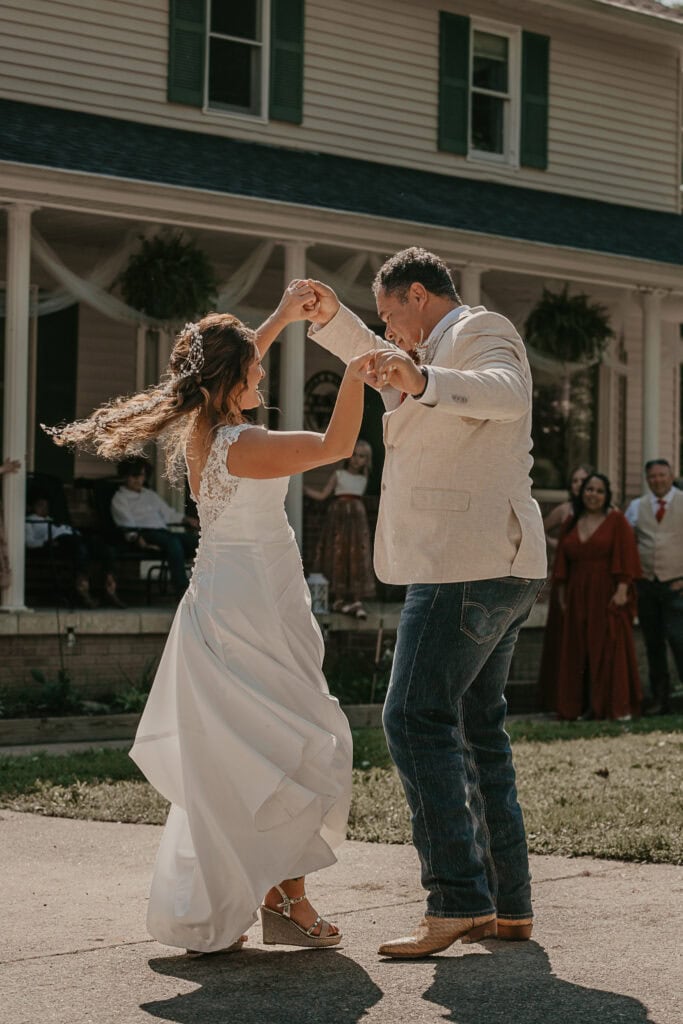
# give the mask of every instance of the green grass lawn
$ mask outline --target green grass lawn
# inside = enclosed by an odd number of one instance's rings
[[[556,723],[542,720],[512,721],[509,725],[517,768],[520,799],[524,808],[531,851],[677,864],[683,864],[683,715],[629,723]],[[0,758],[0,807],[58,816],[132,822],[163,823],[168,806],[144,780],[124,751],[107,749],[60,756],[42,755]],[[381,730],[365,729],[354,731],[354,796],[349,825],[349,838],[397,843],[410,842],[409,818],[401,788],[390,762]]]

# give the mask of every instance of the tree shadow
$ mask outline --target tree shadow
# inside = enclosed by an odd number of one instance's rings
[[[238,1024],[318,1024],[323,1019],[340,1024],[355,1024],[382,996],[382,991],[358,964],[337,950],[305,950],[285,951],[245,949],[238,954],[219,955],[194,960],[181,956],[150,959],[149,965],[156,973],[189,981],[200,986],[192,992],[179,994],[173,998],[141,1004],[141,1008],[152,1016],[181,1024],[224,1024],[228,1021]]]
[[[532,1024],[635,1024],[654,1024],[645,1006],[635,998],[585,987],[560,979],[553,974],[548,956],[537,942],[504,943],[493,940],[484,944],[489,952],[435,960],[434,981],[422,998],[447,1009],[442,1019],[463,1024]]]

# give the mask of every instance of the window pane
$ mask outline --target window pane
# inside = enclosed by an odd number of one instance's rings
[[[209,101],[211,105],[224,107],[254,114],[260,114],[260,62],[261,48],[249,45],[213,38],[210,41],[209,74]]]
[[[473,61],[473,85],[477,87],[505,93],[508,91],[508,39],[502,36],[498,36],[487,33],[474,32]]]
[[[211,32],[247,39],[260,40],[259,21],[259,0],[211,0]]]
[[[482,94],[472,93],[472,147],[477,150],[502,154],[504,150],[504,106],[507,101],[502,99]]]
[[[536,380],[533,391],[533,425],[532,429],[534,466],[531,473],[534,486],[543,489],[561,489],[565,487],[571,470],[579,464],[595,464],[596,447],[596,420],[598,400],[598,366],[569,377],[549,379],[540,373],[535,374]]]

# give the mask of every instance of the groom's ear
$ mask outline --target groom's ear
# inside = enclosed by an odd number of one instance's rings
[[[425,287],[419,282],[414,282],[410,285],[409,292],[409,298],[417,305],[419,309],[422,309],[428,300],[429,293]]]

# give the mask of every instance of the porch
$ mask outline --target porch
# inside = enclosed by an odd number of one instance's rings
[[[559,246],[548,250],[546,266],[530,271],[530,244],[489,238],[418,228],[398,236],[397,226],[367,218],[377,237],[334,245],[297,238],[284,242],[254,227],[251,233],[191,227],[178,215],[171,223],[185,230],[209,256],[232,299],[231,310],[256,326],[276,304],[285,284],[294,276],[316,276],[331,282],[345,302],[379,330],[369,284],[378,265],[394,244],[418,242],[447,253],[464,301],[505,312],[520,329],[544,287],[559,288],[565,281],[607,307],[616,337],[601,364],[577,375],[577,368],[530,353],[536,388],[534,494],[545,506],[564,499],[567,470],[576,462],[591,462],[607,473],[621,503],[640,492],[644,457],[665,456],[678,468],[680,443],[683,290],[652,288],[649,283],[656,267],[644,265],[625,280],[623,260],[612,256],[590,257],[601,266],[587,274],[587,256],[570,258]],[[100,401],[149,385],[165,368],[171,338],[164,332],[101,308],[99,292],[92,296],[80,288],[106,264],[119,266],[134,237],[156,230],[159,224],[47,206],[37,210],[18,202],[7,209],[6,265],[0,272],[6,280],[3,449],[6,457],[23,457],[21,472],[4,477],[5,527],[14,579],[2,595],[5,610],[25,609],[24,582],[25,473],[35,471],[53,473],[72,486],[74,478],[108,476],[111,467],[91,456],[55,449],[38,424],[85,415]],[[271,427],[324,429],[342,368],[334,357],[306,341],[304,324],[290,326],[266,359],[268,406],[260,415]],[[308,562],[315,537],[316,508],[305,508],[300,477],[292,479],[287,502],[289,516]],[[370,393],[361,433],[373,446],[376,464],[367,493],[376,503],[382,462],[381,402]],[[185,496],[169,490],[159,472],[156,486],[167,499],[181,506]],[[560,418],[568,440],[560,453],[552,435]],[[312,472],[309,483],[319,487],[330,470]],[[55,258],[44,260],[44,242]]]
[[[173,608],[153,607],[123,610],[67,611],[48,609],[0,615],[0,717],[13,718],[22,716],[12,710],[25,701],[29,718],[69,713],[68,707],[36,710],[42,684],[32,673],[38,670],[48,682],[56,680],[61,669],[69,676],[71,694],[79,699],[81,712],[88,714],[140,711],[174,616]],[[326,671],[332,692],[347,706],[375,706],[375,712],[365,711],[378,725],[401,608],[400,603],[367,602],[368,620],[357,620],[341,614],[317,615],[326,643]],[[518,642],[506,696],[511,710],[518,713],[536,711],[536,673],[546,613],[545,603],[536,604]],[[141,707],[133,706],[138,699]]]

